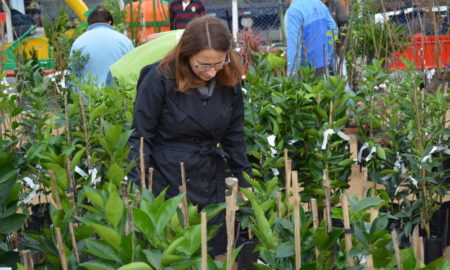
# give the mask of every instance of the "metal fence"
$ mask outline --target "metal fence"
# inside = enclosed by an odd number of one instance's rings
[[[240,30],[250,27],[260,35],[266,43],[276,43],[281,41],[282,37],[281,38],[282,33],[280,27],[280,14],[284,14],[284,12],[287,7],[286,1],[270,0],[238,0],[238,26]],[[232,6],[230,0],[204,0],[204,2],[207,13],[214,15],[226,22],[231,31],[232,28]]]

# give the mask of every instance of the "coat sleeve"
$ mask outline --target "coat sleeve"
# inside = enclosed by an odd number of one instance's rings
[[[135,164],[128,175],[129,180],[133,181],[135,184],[140,185],[140,138],[144,137],[144,154],[145,168],[149,167],[150,154],[153,146],[152,141],[155,136],[156,127],[157,127],[164,104],[164,96],[165,90],[160,76],[155,65],[143,67],[140,75],[135,103],[134,113],[132,127],[133,131],[128,141],[131,148],[129,156],[129,162],[136,161]]]
[[[240,85],[236,85],[233,90],[236,94],[234,95],[232,107],[232,115],[230,123],[225,132],[221,143],[224,150],[229,156],[228,165],[234,177],[238,178],[240,187],[250,187],[251,185],[244,179],[242,172],[245,172],[252,177],[251,168],[248,161],[246,147],[247,147],[243,128],[244,113],[244,109],[242,91]]]

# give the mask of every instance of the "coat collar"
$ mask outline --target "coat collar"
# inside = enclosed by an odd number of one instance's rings
[[[190,89],[185,93],[172,91],[168,96],[174,103],[177,107],[191,117],[196,122],[211,134],[214,138],[218,138],[218,135],[210,128],[211,124],[210,123],[216,119],[225,109],[231,106],[232,98],[228,98],[227,92],[231,93],[232,89],[227,89],[218,82],[217,83],[213,93],[206,106],[203,105],[198,92],[196,89]],[[168,84],[166,89],[175,89],[176,85],[174,81],[166,81]]]

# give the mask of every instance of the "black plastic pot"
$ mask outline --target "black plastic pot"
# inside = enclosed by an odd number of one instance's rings
[[[259,245],[259,240],[256,238],[251,239],[251,240],[246,237],[246,232],[241,232],[238,238],[237,245],[238,246],[243,245],[243,246],[237,257],[237,266],[239,270],[255,270],[259,269],[252,263],[256,263],[259,257],[259,253],[254,251],[255,248],[258,243]]]
[[[430,221],[430,227],[432,235],[442,239],[442,243],[444,247],[449,246],[450,246],[450,201],[442,204],[440,208],[434,213]]]
[[[442,239],[436,238],[424,238],[424,253],[425,264],[428,264],[437,259],[443,256],[443,243]]]

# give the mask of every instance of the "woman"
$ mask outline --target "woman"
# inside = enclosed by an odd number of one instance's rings
[[[192,203],[202,208],[209,204],[225,202],[225,186],[226,168],[233,176],[239,178],[239,187],[250,187],[241,172],[252,173],[247,158],[243,127],[244,109],[240,83],[242,68],[239,57],[233,50],[232,37],[225,25],[214,16],[204,16],[195,19],[189,23],[178,44],[161,62],[144,67],[138,81],[133,124],[134,131],[129,141],[132,148],[130,157],[139,161],[139,148],[140,137],[144,137],[144,148],[146,168],[154,167],[153,192],[158,195],[164,188],[168,187],[167,196],[172,197],[179,194],[181,184],[180,161],[184,162],[186,175],[187,194]],[[219,231],[209,244],[212,256],[224,253],[226,245],[226,229],[224,224]],[[139,184],[139,162],[129,176],[135,183]],[[215,218],[209,225],[224,223],[224,213]]]

